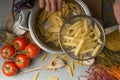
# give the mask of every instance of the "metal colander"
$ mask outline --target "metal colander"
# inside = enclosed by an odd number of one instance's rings
[[[70,18],[66,21],[65,22],[62,26],[59,33],[59,40],[61,48],[61,49],[71,57],[74,59],[81,60],[86,60],[91,59],[97,56],[102,50],[104,46],[105,42],[105,34],[104,30],[102,26],[96,19],[86,15],[78,15],[70,17]],[[67,25],[65,24],[70,24],[71,25],[78,21],[82,22],[82,20],[87,19],[89,25],[94,25],[96,24],[98,27],[101,33],[101,37],[100,38],[103,43],[101,47],[98,51],[96,55],[94,55],[93,57],[92,52],[84,53],[86,54],[78,53],[80,54],[76,57],[74,53],[75,52],[72,52],[70,51],[76,47],[66,46],[64,46],[65,38],[62,38],[67,35],[67,30],[68,30],[65,26]],[[94,48],[99,44],[98,42],[97,44]],[[68,28],[70,28],[69,25]],[[92,26],[88,26],[90,27]],[[86,43],[85,45],[87,45]],[[77,45],[78,47],[78,44]]]

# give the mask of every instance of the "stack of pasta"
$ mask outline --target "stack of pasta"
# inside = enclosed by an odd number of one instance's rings
[[[90,24],[90,20],[87,18],[82,18],[81,16],[81,18],[74,22],[73,21],[73,25],[72,23],[67,23],[62,27],[61,34],[61,42],[63,46],[63,47],[66,51],[69,50],[70,50],[70,52],[74,53],[75,56],[79,58],[79,57],[84,58],[82,57],[87,58],[91,57],[96,56],[96,55],[101,48],[103,44],[103,42],[102,37],[101,39],[102,34],[100,30],[100,28],[99,28],[97,23]]]
[[[70,2],[66,2],[64,1],[62,5],[62,9],[58,12],[54,12],[54,13],[44,11],[44,10],[40,13],[38,21],[38,26],[41,33],[44,39],[45,43],[51,43],[57,47],[59,47],[58,37],[58,33],[60,29],[60,28],[64,22],[70,15],[73,11],[74,12],[79,15],[80,13],[81,15],[81,11],[83,14],[82,8],[81,10],[81,6],[80,8],[77,4]]]

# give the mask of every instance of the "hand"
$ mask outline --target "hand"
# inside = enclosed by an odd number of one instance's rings
[[[115,0],[114,4],[113,5],[114,13],[117,21],[119,25],[119,32],[120,30],[120,0]]]
[[[61,9],[62,1],[63,0],[39,0],[39,4],[40,8],[45,8],[46,11],[50,11],[54,12],[60,10]]]

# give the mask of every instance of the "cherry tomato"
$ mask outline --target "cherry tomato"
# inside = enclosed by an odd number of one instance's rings
[[[25,49],[26,55],[31,58],[34,58],[38,56],[40,52],[41,49],[35,44],[31,43],[29,44],[25,47]]]
[[[28,66],[30,62],[30,58],[26,56],[28,55],[25,54],[20,54],[16,55],[15,59],[15,63],[17,67],[23,69],[21,68],[26,68]]]
[[[15,38],[13,42],[14,46],[16,49],[16,50],[20,50],[18,51],[23,50],[24,50],[27,44],[27,39],[23,36],[19,36]]]
[[[18,70],[18,69],[14,62],[10,61],[6,62],[5,62],[2,67],[2,71],[4,75],[8,76],[12,76],[16,74],[17,74]]]
[[[9,45],[4,45],[6,46],[3,46],[0,53],[1,53],[1,55],[4,59],[8,59],[12,58],[15,54],[15,48],[13,46]]]

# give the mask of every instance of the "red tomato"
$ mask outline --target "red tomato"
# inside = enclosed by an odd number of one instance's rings
[[[20,50],[18,51],[23,50],[24,50],[27,44],[27,39],[23,36],[19,36],[15,38],[13,42],[14,46],[16,49],[16,50]]]
[[[12,58],[15,54],[15,48],[13,46],[9,45],[4,45],[6,46],[3,46],[0,53],[1,53],[1,55],[4,59],[8,59]]]
[[[15,63],[17,67],[23,69],[21,68],[26,68],[28,66],[30,62],[30,58],[26,56],[28,55],[25,54],[20,54],[16,55],[15,59]]]
[[[2,71],[4,75],[8,76],[12,76],[16,74],[17,74],[18,70],[18,69],[14,62],[10,61],[6,62],[5,62],[2,67]]]
[[[28,44],[25,48],[26,55],[31,58],[34,58],[38,56],[40,52],[40,48],[35,44],[29,43],[31,44]]]

